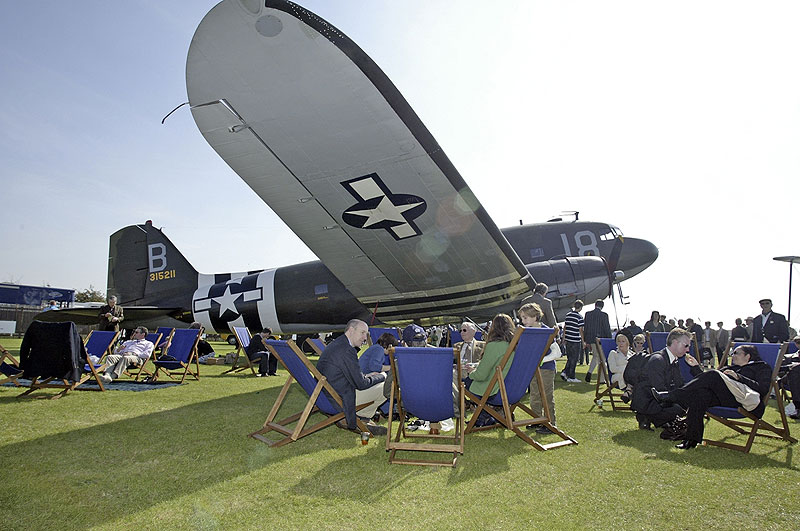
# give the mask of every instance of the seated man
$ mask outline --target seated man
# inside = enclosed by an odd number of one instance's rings
[[[374,415],[378,407],[386,400],[383,394],[383,384],[387,374],[383,372],[361,373],[356,350],[365,343],[368,336],[368,325],[363,321],[354,319],[347,323],[345,332],[326,346],[320,357],[317,368],[341,397],[344,409],[346,423],[337,422],[338,427],[352,431],[359,432],[356,421],[356,404],[371,404],[357,413],[361,416],[368,419]],[[368,427],[373,434],[386,434],[386,428],[368,422]]]
[[[131,339],[126,341],[116,349],[114,353],[107,356],[106,360],[107,366],[103,374],[98,376],[102,382],[106,384],[117,378],[129,367],[139,367],[149,358],[153,351],[154,347],[153,343],[145,339],[148,332],[147,327],[139,326],[132,332]]]
[[[682,386],[684,382],[678,364],[680,358],[684,358],[691,368],[692,375],[697,376],[702,370],[694,357],[687,355],[691,342],[691,333],[681,328],[674,328],[667,337],[667,346],[662,350],[652,353],[647,359],[636,383],[635,381],[631,407],[636,413],[640,428],[649,430],[649,423],[665,428],[661,436],[666,439],[678,440],[684,436],[685,426],[677,419],[684,414],[684,409],[679,404],[664,404],[655,399],[650,388],[660,391],[670,391]]]
[[[277,367],[277,358],[271,356],[264,341],[271,338],[272,333],[270,328],[264,328],[262,331],[254,335],[246,349],[246,353],[250,361],[254,361],[259,360],[259,369],[256,375],[260,377],[271,376],[276,375]]]
[[[764,399],[770,388],[772,373],[772,368],[760,358],[757,348],[749,344],[736,348],[732,354],[732,365],[715,370],[704,372],[691,381],[679,388],[662,392],[651,388],[651,392],[656,400],[663,404],[676,403],[687,409],[687,427],[684,440],[675,447],[682,449],[695,448],[703,439],[704,423],[704,414],[709,407],[718,406],[736,408],[740,405],[725,383],[723,375],[742,383],[759,394],[760,402],[750,411],[758,418],[762,417],[765,407]]]
[[[468,364],[476,364],[481,360],[486,343],[475,339],[476,327],[472,322],[465,322],[461,324],[460,330],[462,341],[455,343],[454,347],[459,354],[462,366]]]

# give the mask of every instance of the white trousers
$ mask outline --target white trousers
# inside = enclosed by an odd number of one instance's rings
[[[135,355],[127,355],[111,354],[106,357],[106,362],[108,366],[105,370],[105,374],[109,375],[113,379],[119,378],[124,371],[130,366],[133,365],[137,367],[141,364],[141,359]]]
[[[383,394],[383,389],[384,383],[380,382],[365,390],[360,390],[356,389],[356,406],[371,402],[370,405],[356,412],[359,417],[370,418],[375,415],[375,412],[386,399]]]

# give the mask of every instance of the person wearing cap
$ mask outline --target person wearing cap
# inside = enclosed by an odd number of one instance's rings
[[[757,343],[765,342],[768,343],[781,343],[789,339],[789,335],[788,324],[784,315],[772,312],[772,303],[771,299],[763,299],[759,301],[762,310],[760,315],[754,318],[753,325],[752,342]]]
[[[374,415],[378,407],[386,400],[383,394],[383,383],[386,378],[386,372],[372,372],[366,375],[362,373],[357,354],[358,349],[366,342],[369,333],[367,324],[363,320],[353,319],[347,323],[345,332],[326,346],[319,358],[317,368],[341,397],[345,415],[345,422],[340,421],[336,423],[337,427],[358,432],[356,413],[356,404],[369,404],[366,408],[360,409],[357,414],[368,419]],[[368,422],[367,426],[372,434],[386,434],[385,427]]]
[[[421,326],[415,324],[411,324],[404,329],[402,335],[402,341],[404,346],[411,347],[424,347],[429,346],[427,342],[427,334]]]

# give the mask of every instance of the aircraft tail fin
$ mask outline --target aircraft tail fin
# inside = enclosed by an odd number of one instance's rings
[[[144,224],[128,226],[111,235],[109,244],[108,287],[108,295],[116,295],[120,304],[124,306],[152,306],[164,308],[180,308],[190,310],[192,295],[197,286],[198,273],[161,230],[154,227],[150,220]]]

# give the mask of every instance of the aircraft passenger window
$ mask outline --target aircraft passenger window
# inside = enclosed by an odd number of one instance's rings
[[[328,285],[326,284],[322,284],[320,285],[316,285],[314,289],[315,294],[316,296],[320,296],[327,295],[328,293]]]
[[[532,258],[539,258],[544,257],[544,252],[543,248],[534,248],[530,250],[531,259]]]

